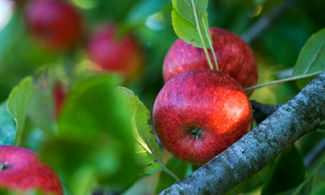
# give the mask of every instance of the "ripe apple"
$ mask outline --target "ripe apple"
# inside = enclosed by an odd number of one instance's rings
[[[207,69],[196,69],[181,74],[169,80],[159,93],[155,101],[153,111],[153,119],[158,136],[165,147],[178,158],[193,163],[201,164],[206,162],[224,150],[245,134],[251,128],[253,119],[250,102],[240,84],[227,74],[218,71]]]
[[[78,40],[81,34],[82,28],[82,21],[81,16],[76,8],[70,4],[66,1],[58,0],[32,0],[27,6],[25,12],[25,18],[27,26],[30,30],[43,44],[46,48],[54,50],[64,50],[72,47]]]
[[[54,107],[55,117],[56,121],[58,119],[61,112],[62,108],[63,105],[68,92],[67,93],[67,89],[59,82],[56,82],[54,85],[53,91]]]
[[[42,191],[48,193],[59,195],[63,195],[62,187],[59,179],[55,172],[47,165],[40,161],[37,157],[36,153],[28,149],[20,147],[6,145],[2,145],[0,148],[0,188],[5,188],[16,191],[21,192],[25,192],[33,189],[37,189]]]
[[[224,29],[218,28],[211,28],[210,31],[213,43],[213,47],[216,54],[220,71],[228,74],[235,79],[245,88],[255,85],[257,83],[258,75],[257,67],[254,55],[250,47],[239,37],[233,33]],[[180,39],[178,39],[169,50],[165,58],[163,66],[163,75],[165,82],[166,82],[173,77],[181,73],[191,70],[203,68],[210,68],[203,49],[192,46]],[[212,60],[213,59],[210,50],[209,52]]]
[[[143,61],[142,51],[139,45],[131,34],[124,37],[118,37],[115,26],[111,26],[107,26],[101,29],[93,35],[90,39],[88,48],[88,52],[91,59],[104,71],[120,73],[127,80],[135,77],[138,73],[141,68]]]

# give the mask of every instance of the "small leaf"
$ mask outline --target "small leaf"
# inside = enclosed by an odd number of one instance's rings
[[[172,21],[174,30],[178,37],[182,39],[186,42],[196,47],[204,48],[204,46],[209,49],[212,49],[208,43],[209,40],[211,40],[210,33],[206,34],[204,26],[209,27],[208,22],[207,12],[206,12],[208,1],[206,0],[173,0]],[[194,2],[194,8],[192,7]]]
[[[15,136],[16,132],[16,128],[13,122],[7,109],[7,102],[5,102],[1,104],[0,109],[0,145],[13,145],[14,143]]]
[[[153,128],[147,123],[150,117],[150,113],[143,103],[139,99],[132,91],[123,87],[119,87],[115,90],[120,94],[120,99],[124,105],[130,109],[131,115],[131,121],[134,135],[137,141],[137,148],[136,152],[139,160],[144,167],[144,174],[153,174],[162,169],[158,162],[161,162],[161,152],[157,141],[155,135],[152,130]]]
[[[27,77],[18,85],[13,89],[9,96],[8,101],[8,110],[12,118],[16,124],[16,130],[15,145],[19,146],[21,137],[22,136],[25,120],[33,92],[33,80],[31,77]]]
[[[174,157],[171,157],[167,163],[166,167],[170,170],[181,179],[183,179],[187,176],[192,173],[192,169],[191,164],[184,162]],[[165,172],[161,172],[155,192],[157,194],[159,193],[176,182],[175,179]]]

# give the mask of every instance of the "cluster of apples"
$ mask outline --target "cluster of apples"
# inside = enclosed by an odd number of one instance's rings
[[[26,23],[29,30],[47,49],[55,51],[65,51],[74,47],[82,40],[83,32],[83,21],[82,16],[78,9],[67,1],[61,0],[30,0],[27,4],[24,13]],[[86,38],[88,40],[86,48],[88,55],[93,62],[103,71],[115,72],[121,74],[125,79],[129,79],[135,76],[138,72],[142,64],[142,52],[141,48],[136,40],[132,35],[128,34],[126,36],[120,37],[118,35],[116,26],[109,24],[107,25],[103,25],[99,30],[94,32],[91,36]]]
[[[220,28],[211,28],[210,31],[213,43],[213,48],[218,60],[219,71],[209,69],[209,65],[203,49],[192,46],[179,39],[174,43],[168,52],[163,65],[163,76],[166,83],[156,98],[153,110],[153,119],[158,137],[166,148],[177,157],[185,161],[197,164],[202,164],[208,161],[231,145],[251,129],[253,120],[252,109],[248,97],[252,93],[246,94],[243,88],[249,87],[256,84],[258,76],[257,67],[254,55],[250,47],[239,37],[233,33]]]

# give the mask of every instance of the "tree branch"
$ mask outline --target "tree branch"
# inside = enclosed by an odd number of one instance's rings
[[[165,190],[160,194],[223,194],[242,181],[255,173],[264,167],[288,146],[307,133],[313,131],[325,117],[325,72],[316,78],[296,96],[291,100],[279,108],[265,120],[235,143],[223,152],[211,160],[182,181],[175,184]]]
[[[285,11],[286,11],[294,5],[298,0],[287,0],[272,10],[264,16],[262,17],[242,35],[242,38],[249,44],[250,44],[254,41],[266,30],[274,23],[274,21],[281,17]]]

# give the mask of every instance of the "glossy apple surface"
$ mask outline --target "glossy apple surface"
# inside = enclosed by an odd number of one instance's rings
[[[129,35],[125,37],[117,37],[116,30],[114,26],[108,26],[101,29],[93,35],[89,42],[88,53],[93,62],[97,64],[102,70],[110,72],[116,72],[122,74],[126,79],[130,79],[136,76],[141,68],[143,60],[142,51],[139,45],[133,36]]]
[[[42,162],[37,158],[36,153],[28,149],[14,146],[2,145],[0,148],[0,161],[1,165],[0,174],[0,188],[5,188],[20,192],[24,192],[29,190],[36,189],[40,190],[44,192],[59,195],[63,195],[61,183],[59,179],[55,172],[47,165]]]
[[[235,79],[245,88],[255,85],[257,83],[258,75],[258,71],[254,55],[251,49],[242,39],[232,32],[219,28],[211,28],[210,31],[213,43],[213,47],[216,54],[220,71],[228,74]],[[163,66],[163,75],[165,82],[166,82],[173,77],[189,70],[204,68],[210,69],[208,62],[204,53],[203,49],[192,46],[186,43],[182,40],[178,39],[169,50],[165,58]],[[213,60],[211,52],[209,50],[212,61]]]
[[[253,119],[250,102],[239,83],[228,75],[221,72],[207,69],[198,69],[183,73],[169,80],[162,89],[156,99],[153,110],[153,118],[158,137],[166,148],[177,157],[185,161],[193,163],[201,164],[206,162],[224,150],[241,137],[251,128]]]
[[[59,0],[34,0],[29,2],[25,11],[25,18],[28,28],[44,45],[47,48],[55,50],[62,50],[67,49],[73,46],[78,40],[81,34],[82,22],[81,16],[76,8],[70,4],[65,1]]]

